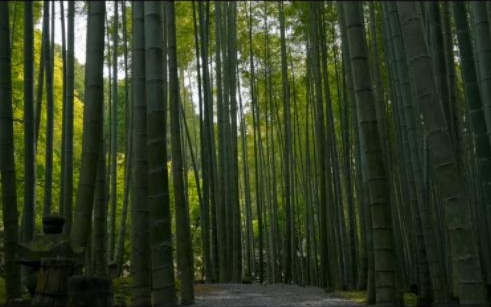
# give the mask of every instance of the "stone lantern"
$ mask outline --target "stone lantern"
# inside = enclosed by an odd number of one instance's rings
[[[55,215],[43,216],[43,234],[35,236],[30,242],[18,244],[19,263],[28,267],[28,272],[26,280],[27,288],[33,297],[32,306],[64,306],[66,299],[68,278],[73,275],[80,274],[83,262],[84,249],[76,246],[71,243],[69,236],[63,233],[64,220],[61,216]]]

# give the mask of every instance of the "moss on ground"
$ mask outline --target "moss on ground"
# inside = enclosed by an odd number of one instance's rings
[[[408,307],[417,306],[417,296],[413,293],[404,293],[403,296],[404,306]]]
[[[365,291],[335,291],[334,293],[339,296],[357,303],[360,304],[366,305],[367,301],[366,296],[367,298],[367,292]],[[404,306],[406,307],[410,307],[417,306],[417,297],[415,294],[407,292],[403,294],[403,298]]]
[[[195,284],[194,288],[195,294],[196,296],[201,295],[207,295],[215,293],[219,291],[216,287],[211,284]]]
[[[350,300],[359,304],[366,304],[367,300],[366,298],[367,296],[367,292],[365,291],[335,291],[334,293],[338,295],[343,298]]]

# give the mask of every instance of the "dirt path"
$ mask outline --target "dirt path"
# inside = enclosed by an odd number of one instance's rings
[[[196,286],[196,302],[195,307],[229,306],[240,307],[276,307],[297,306],[301,307],[310,306],[362,306],[352,302],[327,293],[318,288],[310,287],[302,287],[294,285],[285,285],[281,284],[271,285],[247,284],[201,284]]]

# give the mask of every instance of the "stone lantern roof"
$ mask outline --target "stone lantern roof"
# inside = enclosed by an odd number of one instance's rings
[[[71,243],[69,236],[63,233],[64,220],[61,216],[55,215],[51,215],[43,217],[43,234],[35,235],[31,241],[24,243],[18,243],[18,247],[19,263],[25,265],[32,267],[39,267],[42,258],[72,258],[77,260],[80,265],[83,261],[84,249]]]

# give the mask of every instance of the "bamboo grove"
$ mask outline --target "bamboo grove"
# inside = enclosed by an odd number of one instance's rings
[[[24,291],[16,248],[18,242],[29,242],[40,229],[41,217],[56,213],[65,217],[64,231],[76,246],[86,249],[84,274],[115,278],[131,274],[131,306],[169,306],[194,303],[193,281],[220,282],[296,283],[334,290],[366,290],[368,304],[399,305],[405,292],[416,292],[419,306],[454,303],[467,306],[488,306],[491,275],[491,4],[484,2],[231,2],[217,1],[169,2],[140,1],[88,2],[56,1],[30,2],[0,1],[0,164],[4,273],[7,299],[18,298]],[[85,64],[80,64],[74,51],[85,45]],[[81,24],[87,33],[82,42],[74,39]],[[62,44],[55,44],[55,31],[61,30]]]

